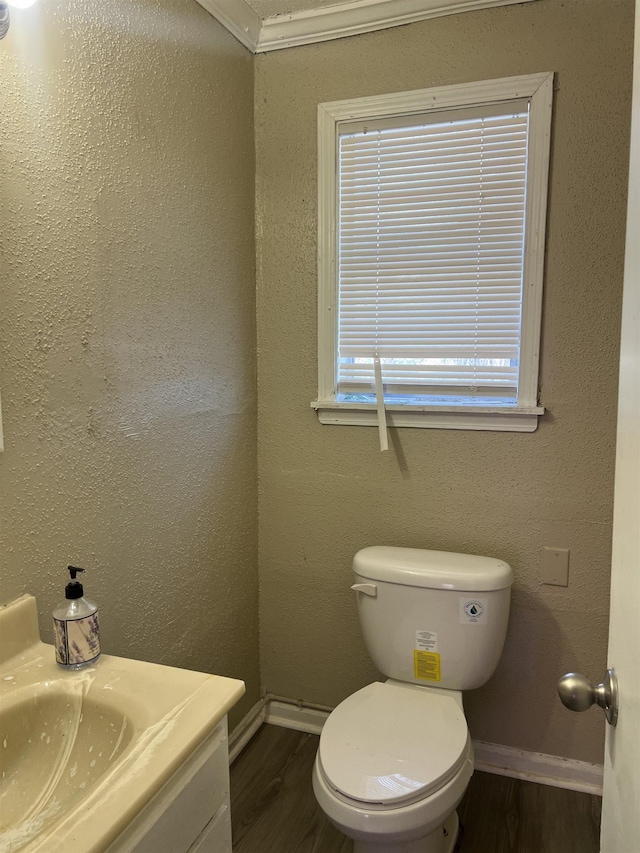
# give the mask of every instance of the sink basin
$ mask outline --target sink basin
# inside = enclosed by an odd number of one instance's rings
[[[81,690],[69,692],[50,682],[38,685],[34,690],[18,691],[10,702],[4,702],[0,711],[0,748],[2,752],[0,787],[0,833],[5,834],[5,845],[12,828],[23,826],[20,835],[29,823],[37,823],[39,831],[43,831],[63,813],[74,808],[84,799],[131,744],[139,730],[131,716],[112,705],[83,696]]]
[[[32,596],[25,596],[0,609],[0,853],[103,853],[208,736],[244,692],[243,681],[104,655],[91,668],[67,672],[56,665],[53,647],[39,642],[36,603]]]

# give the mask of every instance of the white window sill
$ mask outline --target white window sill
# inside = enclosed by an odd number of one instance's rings
[[[490,406],[474,405],[449,406],[443,405],[398,405],[386,404],[385,409],[388,426],[395,427],[402,427],[520,432],[534,432],[538,425],[538,419],[545,411],[543,407]],[[315,409],[321,423],[333,425],[378,426],[378,419],[375,404],[327,401],[313,401],[310,406]]]

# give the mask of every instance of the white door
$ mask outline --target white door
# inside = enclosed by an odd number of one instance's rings
[[[618,722],[616,727],[607,726],[601,842],[601,853],[638,853],[640,849],[640,0],[636,0],[636,24],[630,173],[621,352],[613,539],[611,602],[608,665],[616,670],[620,693]]]

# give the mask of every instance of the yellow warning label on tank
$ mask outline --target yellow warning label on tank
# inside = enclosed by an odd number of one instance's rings
[[[432,681],[441,681],[440,660],[440,655],[439,653],[414,650],[414,678]]]

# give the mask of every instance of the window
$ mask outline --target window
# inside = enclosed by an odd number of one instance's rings
[[[319,105],[319,395],[313,405],[323,423],[376,424],[378,396],[382,383],[387,420],[394,426],[533,431],[543,410],[537,403],[538,370],[546,205],[553,74],[536,75],[416,91]]]

